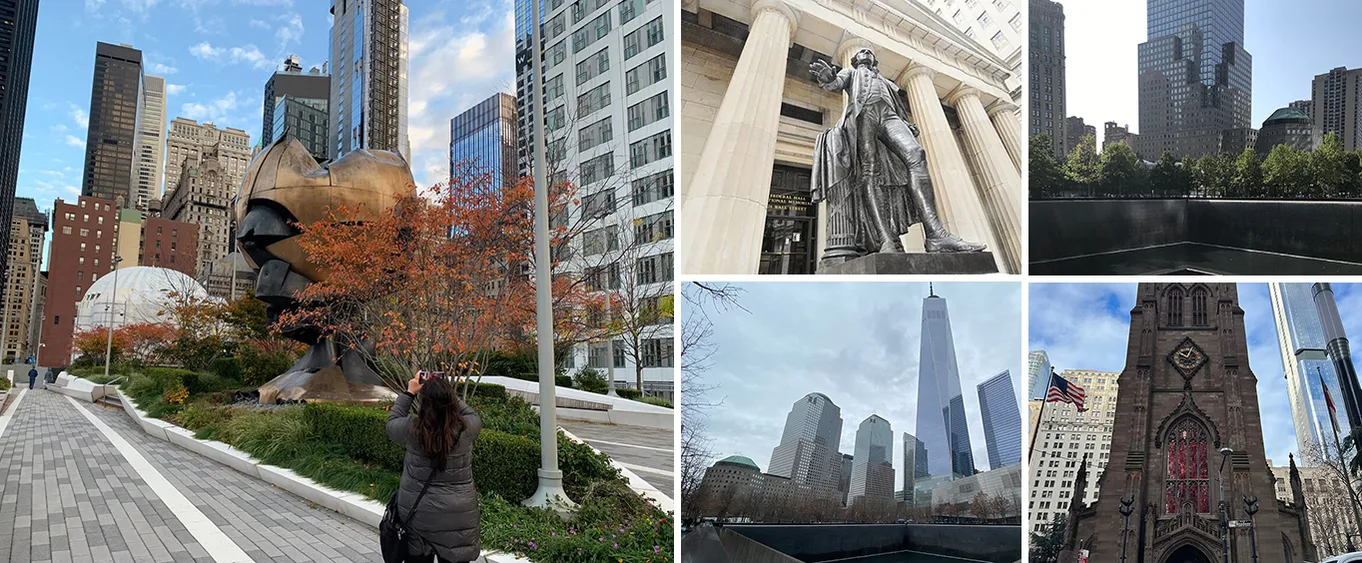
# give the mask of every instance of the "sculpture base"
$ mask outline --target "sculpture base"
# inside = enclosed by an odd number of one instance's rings
[[[396,397],[396,393],[386,387],[367,383],[348,381],[339,366],[331,366],[314,372],[302,371],[292,371],[281,375],[261,386],[259,392],[261,404],[304,401],[315,402],[369,402],[376,403],[393,401]]]
[[[993,253],[985,251],[965,253],[878,253],[851,259],[835,264],[820,264],[816,274],[847,275],[873,275],[954,274],[985,274],[998,272]]]

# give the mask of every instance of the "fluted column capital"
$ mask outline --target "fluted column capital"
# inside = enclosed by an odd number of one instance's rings
[[[935,72],[931,67],[914,62],[902,71],[897,79],[897,83],[901,85],[905,85],[913,78],[919,75],[926,75],[929,80],[934,78]]]
[[[963,83],[946,95],[945,101],[952,106],[956,106],[960,101],[971,97],[978,101],[979,91],[975,88]]]
[[[837,63],[844,67],[849,66],[851,56],[856,52],[863,48],[874,48],[874,44],[868,40],[861,37],[855,36],[849,33],[845,33],[843,39],[837,48],[835,55]]]
[[[753,23],[764,13],[773,12],[782,16],[789,23],[791,36],[797,31],[799,23],[799,13],[782,0],[759,0],[753,4],[751,11]]]
[[[1004,112],[1015,112],[1018,108],[1018,106],[1007,101],[1004,100],[1000,100],[995,103],[987,107],[986,111],[989,117],[993,117],[997,114]]]

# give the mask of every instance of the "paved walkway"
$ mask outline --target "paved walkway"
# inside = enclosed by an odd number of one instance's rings
[[[629,426],[558,420],[560,426],[615,460],[655,487],[666,496],[674,500],[674,482],[675,476],[673,431]]]
[[[154,439],[133,426],[123,412],[88,404],[76,404],[58,393],[34,389],[8,407],[13,418],[0,436],[0,563],[95,562],[359,561],[380,562],[375,530],[174,445]]]

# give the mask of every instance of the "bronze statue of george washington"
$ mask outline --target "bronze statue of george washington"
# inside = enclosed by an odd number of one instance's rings
[[[823,90],[845,92],[849,98],[839,123],[817,136],[811,191],[813,202],[828,201],[827,244],[819,267],[874,253],[904,253],[900,238],[915,222],[924,225],[926,252],[980,252],[985,245],[967,242],[947,230],[938,215],[922,146],[917,141],[914,128],[907,122],[907,108],[894,82],[880,75],[874,53],[864,47],[853,55],[850,68],[840,70],[823,61],[814,61],[809,70]]]

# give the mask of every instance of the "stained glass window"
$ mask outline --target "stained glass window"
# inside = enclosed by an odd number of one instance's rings
[[[1196,513],[1210,513],[1207,433],[1206,428],[1194,419],[1186,418],[1174,425],[1167,436],[1165,450],[1167,454],[1167,479],[1165,493],[1165,507],[1168,514],[1178,513],[1184,503],[1190,503]]]
[[[1183,294],[1180,288],[1171,288],[1167,294],[1168,312],[1168,326],[1183,326]]]

